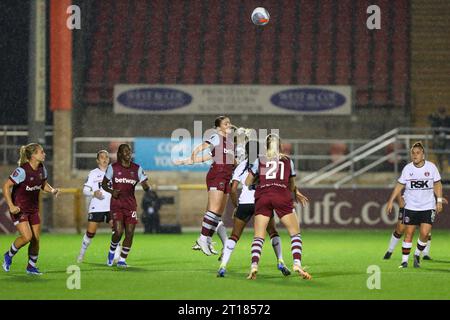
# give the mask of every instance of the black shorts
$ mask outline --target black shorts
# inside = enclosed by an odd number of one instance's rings
[[[406,209],[402,208],[399,208],[398,216],[398,220],[401,221],[403,221],[404,211]]]
[[[110,212],[92,212],[88,214],[88,221],[91,222],[95,222],[99,223],[103,222],[108,223],[111,218],[110,217]]]
[[[235,217],[243,221],[248,222],[254,214],[255,209],[255,205],[253,204],[239,204],[235,214]]]
[[[403,219],[402,223],[406,225],[419,225],[423,223],[429,224],[432,225],[435,219],[436,211],[434,210],[417,211],[405,209],[404,212]]]

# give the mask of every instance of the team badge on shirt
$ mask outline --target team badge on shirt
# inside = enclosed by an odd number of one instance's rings
[[[13,173],[13,177],[17,177],[19,174],[18,170],[15,170]]]
[[[427,177],[430,176],[430,172],[425,172],[425,176]]]

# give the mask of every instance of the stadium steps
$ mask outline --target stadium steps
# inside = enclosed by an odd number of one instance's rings
[[[411,80],[412,96],[413,100],[412,111],[414,115],[413,121],[416,126],[428,126],[428,115],[435,111],[439,106],[445,106],[450,109],[450,93],[448,89],[450,86],[450,54],[450,39],[448,36],[448,30],[450,30],[450,20],[447,15],[450,11],[450,1],[442,0],[434,0],[424,1],[414,0],[411,5],[412,13],[412,22],[411,55],[412,61]]]
[[[209,7],[207,17],[205,23],[204,48],[205,46],[204,57],[200,76],[204,84],[215,84],[217,77],[217,73],[219,72],[217,68],[218,60],[218,53],[219,43],[221,36],[220,24],[219,22],[221,18],[221,4],[218,0],[208,1]]]
[[[337,39],[336,43],[337,47],[336,54],[336,72],[335,85],[346,85],[350,83],[350,79],[351,65],[350,61],[351,57],[350,49],[351,45],[351,18],[343,18],[346,17],[351,17],[351,0],[344,0],[342,1],[338,1],[338,12],[339,16],[336,27],[337,27]]]

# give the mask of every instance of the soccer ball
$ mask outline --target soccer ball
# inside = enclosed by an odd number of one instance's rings
[[[270,20],[270,16],[268,12],[265,8],[261,7],[258,7],[254,9],[252,13],[251,18],[252,21],[255,25],[262,26],[266,25],[269,21]]]

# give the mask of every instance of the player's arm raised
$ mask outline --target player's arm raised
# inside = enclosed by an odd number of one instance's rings
[[[191,156],[192,163],[204,162],[212,158],[210,155],[204,156],[203,153],[204,150],[210,147],[210,143],[206,142],[203,142],[203,143],[199,145],[195,148],[194,149],[191,155]],[[199,153],[202,152],[201,156],[199,157],[197,157],[198,152]],[[205,160],[204,159],[204,158],[209,158]]]
[[[212,159],[212,156],[209,154],[206,155],[202,153],[200,156],[197,156],[198,153],[201,152],[210,147],[210,144],[206,142],[202,143],[202,144],[197,146],[193,151],[190,158],[172,161],[176,165],[192,165],[192,164],[205,162]]]

